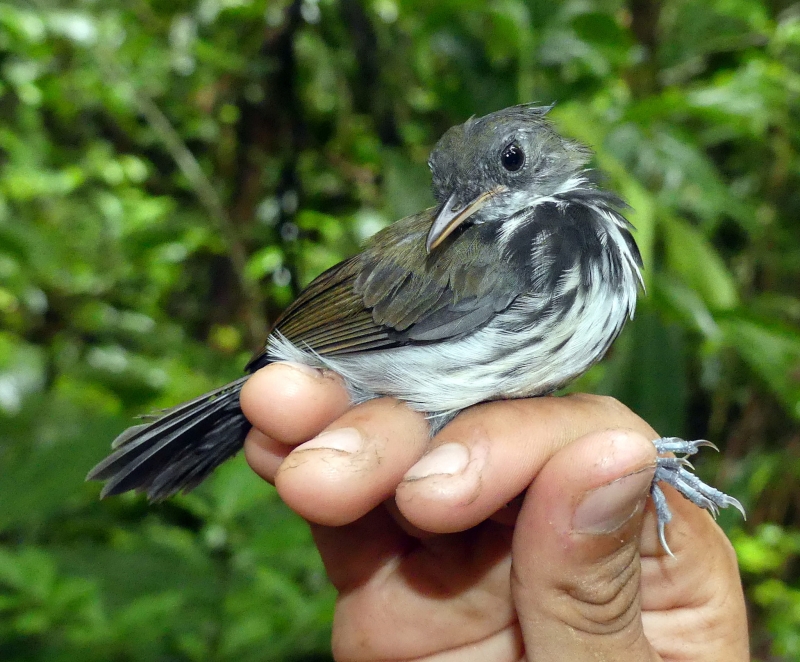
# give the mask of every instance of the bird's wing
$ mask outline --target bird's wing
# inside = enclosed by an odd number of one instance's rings
[[[358,255],[330,268],[314,280],[284,312],[275,325],[274,330],[299,347],[310,349],[319,354],[343,353],[393,345],[392,330],[377,324],[354,288],[359,268]]]
[[[363,252],[329,269],[312,282],[287,309],[275,325],[274,330],[296,345],[324,355],[336,355],[436,341],[461,335],[481,327],[497,312],[506,309],[524,288],[524,284],[493,247],[493,242],[480,237],[479,228],[469,228],[451,243],[428,255],[425,249],[425,240],[433,219],[432,209],[396,222],[369,240]],[[264,365],[267,359],[263,351],[251,360],[248,369],[253,370]]]
[[[369,308],[376,323],[393,328],[406,343],[442,340],[473,331],[483,325],[496,313],[507,308],[526,287],[525,274],[521,273],[502,257],[494,237],[486,233],[495,231],[484,226],[470,226],[450,242],[428,254],[425,249],[425,241],[433,219],[430,211],[412,218],[399,229],[396,223],[374,237],[360,257],[360,269],[353,288],[362,297],[363,305]]]

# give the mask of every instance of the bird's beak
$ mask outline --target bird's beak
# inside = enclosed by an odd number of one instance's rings
[[[465,205],[459,205],[455,193],[450,196],[442,206],[435,218],[427,237],[426,250],[428,254],[438,246],[467,219],[483,207],[493,196],[506,190],[506,186],[500,186],[482,193]]]

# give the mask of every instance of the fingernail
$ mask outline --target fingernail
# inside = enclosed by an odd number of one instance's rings
[[[306,375],[316,379],[320,377],[320,370],[311,366],[297,362],[289,361],[276,362],[280,365],[284,365]]]
[[[324,432],[307,442],[297,447],[294,452],[315,449],[328,449],[353,454],[360,452],[363,447],[363,438],[359,431],[354,428],[343,428]]]
[[[434,475],[455,475],[465,470],[470,460],[470,453],[466,446],[459,443],[445,443],[427,454],[408,470],[403,479],[405,481],[419,480]]]
[[[616,531],[635,514],[643,502],[652,482],[653,470],[648,468],[628,475],[590,491],[586,494],[574,513],[573,520],[573,531],[579,533],[604,534]]]

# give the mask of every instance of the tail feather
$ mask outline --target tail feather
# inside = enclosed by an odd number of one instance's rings
[[[148,490],[149,499],[157,501],[167,498],[180,489],[184,492],[190,491],[199,485],[218,466],[241,450],[245,436],[251,426],[239,409],[239,415],[220,421],[216,427],[204,436],[204,442],[198,446],[187,447],[166,466],[153,481]]]
[[[151,501],[166,499],[179,491],[187,492],[197,486],[220,464],[237,453],[241,449],[250,425],[239,407],[239,393],[248,377],[243,377],[221,388],[164,412],[147,423],[131,427],[118,436],[112,444],[113,452],[89,472],[87,479],[107,481],[101,493],[102,497],[118,494],[131,490],[146,492]]]
[[[189,463],[204,461],[203,455],[198,452],[192,452],[195,443],[207,436],[218,437],[216,433],[220,415],[225,415],[228,403],[224,395],[207,406],[203,405],[201,412],[187,412],[179,419],[171,421],[168,425],[162,427],[159,420],[153,423],[150,430],[143,433],[148,437],[143,442],[120,447],[118,459],[108,467],[108,472],[112,472],[103,491],[103,496],[120,493],[133,489],[141,489],[146,486],[148,494],[153,499],[152,489],[161,476],[168,472],[179,468],[190,469]],[[183,485],[176,485],[176,490]]]
[[[124,431],[125,439],[120,443],[115,442],[117,450],[95,468],[90,475],[91,479],[112,480],[120,477],[120,470],[125,469],[128,473],[138,470],[144,470],[147,463],[155,458],[163,463],[166,459],[179,454],[185,449],[185,445],[171,443],[191,432],[196,437],[195,442],[199,444],[199,437],[209,425],[213,424],[218,413],[229,404],[224,396],[198,403],[193,410],[184,411],[180,417],[175,418],[172,411],[144,426],[136,426],[134,434]]]

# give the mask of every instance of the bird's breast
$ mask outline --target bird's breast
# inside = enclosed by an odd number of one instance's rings
[[[299,361],[338,372],[345,380],[355,402],[383,395],[399,398],[421,412],[444,414],[445,419],[464,408],[485,400],[543,395],[562,387],[583,373],[603,356],[634,309],[637,291],[633,277],[622,286],[613,286],[599,274],[588,280],[569,273],[560,281],[557,291],[544,294],[533,292],[521,295],[508,309],[498,314],[482,328],[456,339],[341,356],[322,356],[299,349],[284,339],[271,341],[270,353],[275,359]]]

